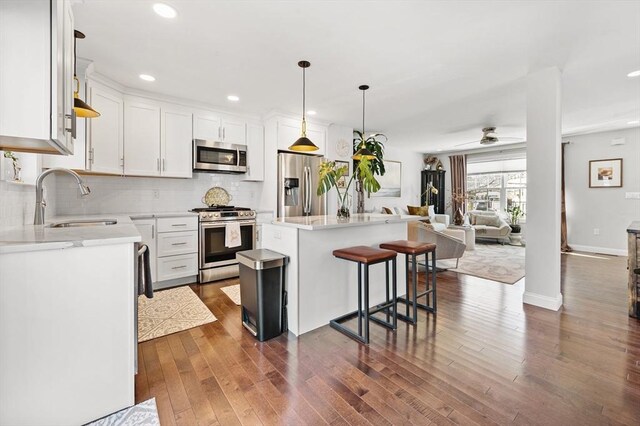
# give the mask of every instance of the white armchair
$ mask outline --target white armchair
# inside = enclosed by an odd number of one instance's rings
[[[428,224],[418,221],[408,223],[408,240],[432,243],[436,244],[436,260],[452,259],[456,259],[456,269],[460,257],[462,257],[466,249],[465,234],[464,230],[450,229],[446,229],[446,225],[440,222]],[[443,225],[445,230],[441,231],[436,230],[434,225]],[[446,223],[448,224],[448,215],[435,215],[438,216],[446,216]]]

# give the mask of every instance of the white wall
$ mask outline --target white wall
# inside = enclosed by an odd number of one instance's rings
[[[83,178],[92,191],[88,197],[80,197],[75,183],[72,178],[63,175],[57,176],[57,215],[78,214],[127,213],[184,211],[204,206],[201,200],[208,189],[214,186],[220,186],[227,190],[233,198],[230,203],[232,205],[257,209],[260,207],[259,199],[263,184],[259,182],[243,182],[244,175],[198,173],[194,173],[194,179],[147,178],[125,177],[87,176]]]
[[[568,236],[568,242],[574,249],[611,254],[626,255],[626,228],[632,220],[640,220],[640,199],[625,199],[625,192],[640,192],[640,126],[630,129],[597,133],[563,138],[571,143],[565,147],[565,178]],[[589,188],[588,182],[589,172],[589,160],[623,158],[623,188]],[[623,137],[627,140],[625,145],[611,146],[611,139]],[[599,229],[600,235],[594,235],[595,228]]]
[[[401,190],[401,197],[377,197],[365,198],[365,210],[380,213],[382,207],[399,207],[406,210],[407,205],[419,206],[420,200],[420,185],[421,171],[423,168],[423,154],[415,152],[399,149],[394,147],[391,141],[385,143],[384,160],[400,161],[402,165]]]

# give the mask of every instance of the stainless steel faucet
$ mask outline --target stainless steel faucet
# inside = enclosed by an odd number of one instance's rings
[[[43,197],[43,181],[45,177],[54,172],[64,172],[73,176],[76,180],[82,196],[87,196],[90,192],[90,188],[86,186],[80,176],[75,172],[69,169],[63,168],[51,168],[41,173],[36,180],[36,199],[34,221],[34,225],[39,225],[44,224],[44,220],[46,203]]]

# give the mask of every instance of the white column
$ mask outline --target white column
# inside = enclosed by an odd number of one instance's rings
[[[560,237],[561,151],[561,73],[558,68],[552,67],[530,74],[527,78],[527,232],[525,291],[522,302],[556,311],[562,306]]]

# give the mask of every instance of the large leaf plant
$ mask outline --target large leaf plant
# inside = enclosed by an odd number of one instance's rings
[[[354,130],[353,148],[355,153],[362,148],[367,149],[376,157],[368,162],[368,166],[372,175],[379,175],[381,176],[385,174],[384,157],[384,143],[388,138],[383,134],[377,133],[366,136],[364,132]],[[356,210],[359,214],[364,212],[364,194],[365,190],[369,194],[376,191],[369,191],[364,183],[363,175],[359,175],[355,177],[359,183],[356,185],[357,199]],[[361,161],[355,160],[354,165],[357,172],[361,169],[358,166]]]
[[[337,184],[340,178],[348,174],[348,165],[339,166],[333,161],[326,161],[322,162],[319,168],[319,182],[317,190],[317,195],[322,195],[328,192],[335,187],[338,197],[338,203],[339,209],[342,209],[346,202],[351,184],[357,179],[361,179],[363,188],[368,192],[376,192],[380,189],[380,185],[374,176],[372,165],[373,161],[364,158],[358,162],[354,171],[351,175],[343,191],[341,191]]]

